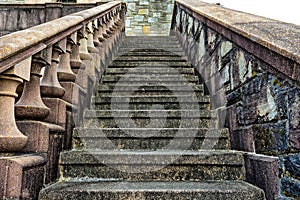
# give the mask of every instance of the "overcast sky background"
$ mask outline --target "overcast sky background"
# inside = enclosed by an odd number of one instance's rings
[[[212,3],[220,3],[225,7],[254,14],[267,17],[270,18],[279,20],[300,25],[300,0],[203,0],[201,1]]]

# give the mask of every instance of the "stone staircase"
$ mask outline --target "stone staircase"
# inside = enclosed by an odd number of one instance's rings
[[[229,134],[227,129],[217,129],[215,124],[217,119],[210,110],[210,97],[205,95],[203,85],[198,84],[198,78],[186,60],[176,37],[169,37],[126,37],[119,51],[118,56],[106,71],[97,88],[96,94],[92,99],[92,108],[85,111],[84,127],[75,129],[73,135],[73,150],[62,152],[60,159],[60,181],[42,190],[39,199],[166,199],[244,199],[264,199],[263,191],[245,182],[245,173],[243,153],[229,150]]]

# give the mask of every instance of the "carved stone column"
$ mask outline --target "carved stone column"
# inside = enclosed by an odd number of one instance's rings
[[[57,43],[53,48],[52,56],[51,65],[46,67],[41,83],[41,92],[43,97],[48,97],[55,98],[55,97],[59,98],[63,96],[65,92],[64,88],[61,86],[58,80],[57,71],[58,64],[60,60],[59,61],[60,54],[65,53],[66,51],[66,38]]]
[[[34,55],[32,60],[30,76],[30,80],[24,84],[23,92],[21,97],[15,106],[16,114],[16,119],[28,119],[41,120],[49,115],[50,109],[46,107],[41,98],[40,86],[41,70],[42,68],[51,63],[52,47],[49,47]]]
[[[87,26],[87,39],[88,37],[87,43],[87,47],[89,52],[92,53],[98,53],[98,51],[96,47],[95,49],[94,42],[94,33],[95,35],[94,29],[93,22],[89,22]]]
[[[69,38],[68,36],[66,47],[66,53],[61,55],[60,58],[60,63],[59,61],[57,72],[59,81],[68,81],[75,82],[76,76],[72,70],[71,67],[71,56],[72,46],[76,44],[74,43],[77,42],[77,34],[72,34]]]
[[[27,141],[27,137],[22,134],[19,130],[16,125],[15,118],[14,105],[17,95],[15,92],[18,85],[24,81],[20,78],[16,77],[12,77],[1,73],[0,78],[0,108],[1,112],[0,119],[0,151],[10,152],[14,152],[19,150],[24,147]]]
[[[16,90],[17,86],[25,80],[29,80],[31,60],[31,56],[29,58],[22,61],[13,67],[0,74],[0,112],[0,152],[15,152],[19,150],[24,147],[27,141],[27,137],[20,132],[16,125],[15,116],[14,103],[15,105],[15,98],[17,97]]]
[[[80,44],[79,49],[80,55],[80,59],[84,61],[85,60],[92,60],[92,56],[89,54],[88,47],[88,36],[86,28],[86,26],[82,26],[84,27],[81,29],[82,38],[80,38],[79,42]]]

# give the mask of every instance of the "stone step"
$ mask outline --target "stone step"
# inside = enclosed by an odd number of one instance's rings
[[[190,84],[187,89],[187,85],[180,85],[176,84],[172,85],[171,84],[165,85],[161,85],[145,84],[141,85],[137,84],[123,84],[115,88],[115,84],[102,84],[97,87],[98,92],[101,93],[108,92],[110,93],[114,91],[117,92],[125,92],[129,93],[136,92],[166,92],[167,95],[170,92],[182,94],[180,92],[184,92],[183,94],[193,92],[199,93],[197,92],[203,93],[204,89],[204,85],[198,85]]]
[[[134,50],[126,53],[122,53],[118,52],[117,55],[117,57],[124,56],[165,56],[176,57],[180,56],[185,57],[185,53],[183,52],[178,52],[174,53],[176,52],[162,51],[152,51],[148,50],[142,51],[139,50],[135,51]]]
[[[140,43],[151,43],[149,42],[155,43],[159,43],[163,42],[168,43],[179,43],[177,36],[157,36],[153,37],[143,36],[128,36],[121,42],[124,43],[131,43],[135,44]]]
[[[136,62],[114,62],[109,65],[109,67],[120,68],[132,68],[137,67],[144,68],[148,67],[149,68],[164,68],[169,67],[174,68],[191,67],[188,63],[184,61],[180,61],[174,62],[175,61],[170,62],[166,62],[148,61],[140,61]]]
[[[162,68],[132,68],[134,69],[128,68],[117,68],[109,67],[105,72],[106,75],[119,75],[123,74],[142,75],[178,75],[180,74],[185,75],[189,74],[190,75],[194,75],[194,69],[189,67],[183,68],[175,68],[177,69],[171,68],[166,68],[168,67]]]
[[[178,61],[187,62],[185,58],[178,56],[179,57],[171,56],[128,56],[122,55],[122,56],[115,59],[114,62],[121,62],[121,61],[125,62],[129,62],[146,61],[152,61],[150,62],[157,61],[167,62],[172,61]]]
[[[181,50],[182,52],[182,48],[181,45],[177,42],[178,43],[168,42],[163,42],[163,41],[159,43],[150,41],[151,42],[137,43],[132,43],[126,42],[121,44],[120,48],[135,48],[152,49],[163,49],[161,50],[177,48]]]
[[[123,199],[140,200],[156,200],[160,199],[169,200],[189,200],[193,199],[210,200],[246,200],[250,199],[261,200],[265,200],[264,192],[260,189],[243,181],[214,181],[192,182],[163,182],[159,181],[155,182],[138,182],[119,181],[95,179],[73,179],[67,181],[59,182],[48,187],[42,190],[39,196],[40,200],[84,199],[93,200],[99,199],[104,200],[119,200]]]
[[[73,148],[78,149],[94,149],[98,150],[117,149],[130,149],[134,150],[141,149],[157,150],[167,148],[175,150],[177,146],[189,140],[193,140],[188,149],[190,150],[209,149],[229,149],[229,134],[228,129],[215,130],[183,128],[179,129],[171,128],[165,128],[161,129],[155,128],[122,128],[124,129],[116,128],[95,128],[93,129],[75,129],[73,135]],[[177,145],[168,147],[169,143],[176,138]]]
[[[243,154],[241,152],[226,150],[215,150],[205,151],[207,150],[196,151],[184,150],[182,146],[182,150],[160,150],[156,151],[140,150],[118,150],[84,151],[74,150],[61,153],[60,162],[61,173],[62,177],[67,178],[84,177],[110,179],[115,179],[133,181],[191,181],[214,180],[243,180],[245,177]]]
[[[93,199],[110,200],[123,199],[146,200],[155,200],[159,199],[174,200],[189,200],[194,199],[209,200],[226,199],[243,200],[247,199],[264,200],[264,192],[260,189],[243,181],[214,181],[192,182],[163,182],[159,181],[155,182],[134,182],[110,180],[92,179],[72,179],[70,180],[56,183],[42,190],[39,196],[39,200],[50,200],[54,199],[58,200],[69,199]]]
[[[159,84],[170,83],[174,83],[178,84],[187,82],[192,83],[198,83],[198,78],[197,76],[187,75],[150,75],[152,74],[146,75],[141,75],[128,74],[124,75],[106,75],[102,76],[101,82],[104,83],[111,83],[118,82],[118,84],[129,83],[152,83]]]
[[[95,110],[85,111],[84,123],[84,127],[89,128],[117,128],[121,126],[124,128],[176,128],[180,127],[183,128],[206,128],[215,126],[215,117],[210,111],[204,110],[195,111],[191,110],[182,110],[178,111],[174,110],[167,110],[164,112],[161,110],[155,110],[147,111],[149,110],[142,111],[140,110],[136,111],[123,109],[125,110]]]
[[[96,96],[92,97],[92,104],[111,103],[112,97],[113,99],[113,103],[120,104],[132,104],[136,103],[147,104],[155,104],[153,103],[160,104],[168,103],[177,104],[175,105],[180,104],[184,106],[183,104],[189,104],[191,105],[196,103],[197,102],[200,104],[209,104],[210,102],[210,97],[208,96],[200,96],[184,95],[180,94],[164,95],[163,96],[159,95],[154,96],[154,95],[150,96],[138,95],[133,95],[119,96],[117,92],[115,95],[106,97]]]
[[[144,51],[153,52],[169,52],[175,54],[179,53],[183,53],[183,51],[181,47],[173,46],[167,47],[169,46],[159,46],[156,48],[149,48],[146,46],[141,45],[141,46],[134,47],[136,46],[130,47],[123,47],[121,46],[118,51],[119,54],[122,54],[134,51],[135,52],[146,52]]]
[[[130,110],[148,110],[153,108],[153,106],[160,106],[164,109],[170,110],[173,109],[180,109],[187,108],[195,106],[195,101],[191,99],[183,99],[179,101],[176,96],[165,97],[155,96],[149,96],[151,97],[143,96],[135,96],[129,97],[123,96],[125,97],[113,98],[113,104],[118,104],[113,107],[126,108]],[[112,108],[111,97],[109,96],[104,97],[98,96],[94,96],[96,97],[92,97],[92,105],[94,109],[107,110]],[[197,99],[198,105],[200,110],[206,110],[210,109],[210,98],[207,96],[198,96]],[[190,97],[189,95],[185,97]]]
[[[114,95],[112,94],[113,92],[115,97],[116,95],[126,97],[126,96],[130,98],[132,96],[142,96],[146,97],[157,96],[165,97],[166,95],[171,96],[171,95],[176,96],[176,93],[174,93],[171,91],[144,91],[140,90],[124,91],[119,91],[115,90],[117,91],[105,92],[101,92],[97,93],[97,96],[106,98],[107,97],[111,98]],[[195,93],[196,96],[201,98],[204,94],[203,95],[203,91],[176,91],[178,94],[183,95],[190,95],[191,93]]]

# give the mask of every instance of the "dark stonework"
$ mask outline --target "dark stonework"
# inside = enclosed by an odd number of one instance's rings
[[[35,154],[18,154],[9,156],[1,155],[0,162],[1,171],[0,172],[0,192],[1,198],[6,199],[27,199],[25,200],[33,199],[37,199],[38,195],[38,192],[42,189],[43,185],[44,173],[44,167],[46,163],[45,159],[39,155]]]
[[[263,189],[265,193],[267,199],[274,199],[277,197],[278,191],[278,158],[254,154],[247,154],[247,152],[244,156],[245,160],[246,174],[246,180],[251,183]]]
[[[48,3],[44,4],[36,4],[38,5],[30,4],[0,4],[0,17],[3,21],[0,26],[0,36],[2,36],[16,31],[21,30],[35,26],[46,22],[55,19],[77,12],[94,7],[97,4],[74,4],[52,3]],[[18,18],[20,20],[14,20]],[[104,3],[99,3],[102,4]]]
[[[279,196],[291,195],[298,197],[296,192],[285,192],[289,186],[297,189],[300,175],[294,176],[299,169],[297,158],[299,155],[300,141],[299,137],[300,119],[299,109],[300,105],[300,90],[298,82],[299,78],[295,77],[299,70],[299,42],[298,37],[294,37],[299,28],[295,25],[265,19],[239,12],[240,17],[236,17],[231,11],[219,6],[193,0],[188,0],[175,3],[175,8],[171,27],[173,35],[177,35],[189,59],[199,73],[208,90],[207,91],[216,101],[215,107],[226,107],[228,119],[226,119],[224,125],[230,129],[231,148],[243,151],[278,156],[283,160],[277,170],[283,171],[285,179],[282,179],[281,184],[276,184],[272,181],[268,184],[258,186],[266,191],[267,199],[273,199],[276,195],[275,187],[282,187],[278,191],[283,193]],[[262,164],[252,164],[253,170],[260,171],[266,166]],[[226,96],[217,95],[222,89]],[[256,22],[245,22],[254,17]],[[267,36],[266,34],[264,24],[269,28]],[[265,177],[264,181],[271,181]],[[281,43],[284,39],[287,43]],[[296,43],[290,44],[291,40]]]

